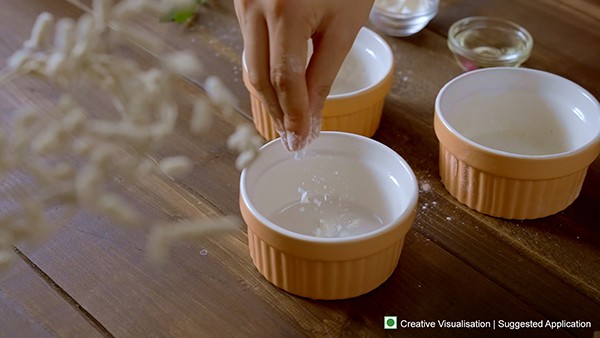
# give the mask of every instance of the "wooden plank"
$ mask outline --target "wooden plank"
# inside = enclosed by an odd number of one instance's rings
[[[462,17],[470,15],[500,15],[516,21],[532,21],[530,13],[536,12],[542,19],[536,17],[534,25],[543,39],[537,42],[540,52],[535,51],[530,62],[535,64],[536,55],[554,65],[577,62],[581,54],[569,52],[566,56],[554,53],[546,55],[545,50],[560,51],[565,37],[549,39],[542,33],[548,22],[559,20],[561,24],[569,21],[570,30],[574,31],[581,27],[572,27],[581,20],[580,16],[561,16],[562,12],[545,2],[514,2],[505,7],[505,2],[494,2],[485,5],[471,1],[443,2],[438,16],[426,30],[412,37],[402,39],[386,38],[396,53],[396,80],[387,101],[381,128],[375,138],[389,145],[410,161],[418,177],[425,183],[433,183],[434,195],[424,197],[423,204],[432,205],[438,197],[449,199],[453,207],[467,213],[475,214],[454,201],[437,182],[437,143],[431,127],[433,104],[437,92],[442,85],[460,72],[445,44],[445,33],[450,24]],[[593,228],[573,225],[566,230],[560,230],[568,219],[560,215],[542,220],[525,222],[526,226],[519,222],[504,221],[488,217],[476,217],[466,216],[464,222],[488,228],[491,238],[503,239],[518,245],[526,256],[532,256],[533,261],[551,269],[557,278],[584,289],[585,294],[597,300],[599,278],[596,270],[587,268],[599,259],[595,247],[587,245],[583,251],[579,249],[579,242],[570,240],[574,238],[587,238],[589,243],[594,243],[599,234]],[[593,193],[595,189],[587,188],[597,185],[589,182],[598,182],[597,160],[590,171],[582,194],[575,204],[565,212],[584,221],[578,223],[589,224],[598,218],[597,210],[588,206],[595,200]],[[218,41],[228,41],[230,50],[239,49],[240,40],[231,39],[217,24],[211,24],[209,29]],[[582,33],[580,39],[594,42],[595,33],[593,29]],[[445,238],[446,228],[442,227],[436,233],[426,232],[430,237],[437,233],[438,239]],[[450,210],[428,210],[427,213],[438,213],[437,217],[444,218]],[[462,239],[477,238],[482,235],[472,231]],[[578,76],[594,78],[587,69]],[[594,55],[592,46],[585,55]],[[486,271],[485,262],[480,262],[482,271]],[[530,271],[531,267],[524,267],[522,273]],[[587,66],[595,67],[595,63],[586,62]],[[521,290],[522,294],[528,294],[530,290]],[[177,37],[172,44],[179,45]],[[534,243],[536,250],[528,249]],[[221,45],[215,51],[224,50]],[[472,257],[471,253],[463,253],[468,257]],[[582,264],[571,264],[578,260]],[[460,222],[460,216],[453,221]],[[565,241],[564,232],[569,235]],[[236,24],[230,20],[226,24]],[[460,249],[456,248],[455,252],[460,253]],[[211,48],[209,43],[204,48]],[[577,308],[575,301],[573,309]]]
[[[598,304],[594,299],[597,277],[593,268],[598,256],[596,230],[587,225],[598,213],[590,207],[599,198],[588,186],[576,204],[562,215],[534,222],[509,222],[482,216],[461,206],[447,194],[437,179],[437,144],[431,128],[432,100],[440,86],[460,71],[449,55],[444,53],[444,36],[430,29],[408,39],[388,39],[395,51],[399,67],[393,91],[387,102],[384,119],[376,138],[391,146],[409,161],[422,182],[430,184],[432,191],[422,194],[419,214],[414,229],[409,235],[399,268],[386,284],[369,295],[342,302],[316,302],[293,297],[269,285],[250,264],[244,231],[201,241],[198,245],[182,244],[173,251],[173,262],[159,271],[144,263],[144,229],[121,230],[106,220],[82,213],[44,247],[24,252],[114,335],[255,335],[259,333],[281,336],[385,335],[381,323],[384,314],[394,314],[407,319],[497,318],[512,319],[591,319],[597,324]],[[225,148],[224,140],[233,127],[219,121],[202,142],[189,138],[184,130],[159,153],[202,154],[195,158],[200,168],[180,184],[158,180],[149,182],[154,189],[131,190],[132,196],[152,220],[170,220],[192,215],[211,217],[222,214],[237,214],[237,172],[233,167],[233,154]],[[232,74],[220,59],[224,50],[240,50],[240,39],[228,37],[227,26],[216,21],[197,45],[217,73],[225,77]],[[407,336],[443,336],[468,334],[460,331],[426,331],[406,330],[401,333]],[[515,334],[526,336],[546,336],[548,331],[522,331]],[[586,236],[582,254],[575,252],[581,248],[570,236]],[[191,94],[199,88],[183,83],[178,90]],[[174,34],[172,49],[183,46],[185,41]],[[230,79],[241,99],[243,85]],[[569,331],[577,336],[591,336],[591,331]],[[599,175],[596,164],[590,178],[597,183]],[[482,334],[504,336],[507,331],[489,332],[482,330]],[[39,93],[17,92],[34,100]],[[561,230],[560,222],[570,223],[567,230]],[[203,248],[209,253],[204,256],[199,253]],[[571,264],[575,257],[581,264]],[[552,249],[558,243],[562,249]],[[140,58],[149,57],[133,53]]]
[[[88,318],[77,308],[77,304],[72,302],[72,299],[61,290],[57,290],[49,285],[47,281],[21,259],[17,258],[13,266],[0,274],[0,337],[64,337],[71,336],[102,337],[105,332],[101,326],[94,322],[92,318]]]
[[[247,252],[246,239],[242,232],[213,238],[205,238],[193,243],[183,243],[174,249],[171,263],[159,270],[147,265],[143,259],[144,231],[123,231],[103,219],[82,215],[76,220],[42,248],[28,254],[68,291],[114,335],[144,336],[149,334],[187,336],[194,336],[201,332],[208,336],[232,334],[247,336],[263,335],[310,336],[340,335],[361,332],[370,335],[382,335],[381,322],[384,314],[395,314],[408,320],[429,319],[494,319],[517,320],[525,318],[536,321],[545,317],[416,232],[409,235],[399,268],[390,280],[369,295],[341,302],[317,302],[294,297],[272,286],[253,268]],[[132,191],[132,196],[144,199],[150,206],[145,210],[152,219],[162,220],[203,214],[209,217],[220,214],[208,204],[198,200],[181,189],[153,180],[145,187]],[[485,332],[493,336],[503,336],[502,332]],[[75,273],[81,277],[76,279],[69,273]],[[421,333],[410,331],[407,336]],[[445,288],[438,288],[442,280]],[[464,285],[477,285],[471,289]]]
[[[244,319],[244,328],[248,333],[265,332],[289,334],[311,332],[316,335],[330,333],[347,328],[355,318],[340,318],[339,309],[332,311],[322,302],[309,302],[293,297],[272,287],[253,269],[247,253],[245,238],[242,234],[204,242],[202,247],[208,251],[208,256],[201,256],[197,247],[181,247],[175,251],[172,264],[161,270],[155,270],[144,264],[144,231],[126,231],[116,228],[105,220],[88,215],[80,215],[75,221],[42,248],[26,253],[60,285],[74,294],[74,298],[114,335],[144,334],[150,332],[189,336],[198,332],[228,334],[240,329],[227,322],[231,316]],[[151,205],[144,209],[150,219],[165,220],[201,214],[208,216],[220,214],[218,210],[185,190],[168,188],[172,185],[153,180],[144,191],[131,193]],[[220,182],[226,177],[236,175],[231,162],[231,155],[214,159],[221,164],[221,171],[204,170],[202,174]],[[204,153],[212,144],[200,144],[182,134],[169,150]],[[482,281],[490,290],[485,293],[500,293],[493,298],[510,300],[510,304],[504,307],[505,316],[519,314],[514,309],[516,300],[493,285]],[[380,331],[381,316],[374,304],[368,325],[374,333]],[[478,307],[479,297],[463,296],[469,300],[462,303],[464,313]],[[220,195],[235,195],[237,185],[220,185]],[[30,94],[13,89],[16,96],[41,96],[40,90]],[[525,306],[522,315],[538,318],[539,314]],[[214,128],[214,137],[221,135],[226,128]],[[371,302],[369,296],[357,299],[358,304]],[[458,269],[461,263],[452,257],[442,254],[459,265],[451,269]],[[253,314],[259,315],[264,325],[256,324],[258,319]],[[214,304],[227,304],[223,310]],[[425,275],[418,278],[426,279],[429,272],[423,271]],[[466,280],[455,284],[461,286]],[[449,268],[453,264],[442,264]],[[306,318],[306,311],[312,314]]]
[[[383,313],[369,295],[332,308],[329,302],[312,302],[296,298],[274,288],[260,276],[252,266],[247,251],[245,234],[239,233],[221,238],[202,241],[200,246],[181,245],[174,251],[172,263],[163,270],[156,270],[144,264],[144,232],[139,230],[123,231],[103,219],[87,215],[82,215],[41,249],[26,253],[55,280],[67,290],[114,335],[146,334],[150,332],[188,336],[201,332],[208,334],[230,334],[241,330],[249,335],[263,333],[300,335],[307,332],[316,335],[334,334],[366,325],[366,331],[375,334],[380,331]],[[440,312],[439,316],[472,314],[475,308],[484,314],[489,304],[481,304],[479,295],[474,296],[462,286],[475,278],[478,289],[500,304],[492,315],[502,314],[503,318],[544,318],[540,314],[482,277],[436,245],[432,245],[436,257],[445,261],[439,266],[422,270],[423,263],[418,262],[409,270],[420,280],[427,280],[433,274],[450,275],[457,271],[462,271],[453,277],[458,279],[448,291],[459,295],[461,302],[447,312]],[[150,219],[165,220],[205,215],[209,217],[220,214],[211,201],[202,200],[196,191],[190,191],[171,182],[148,181],[145,188],[131,192]],[[219,163],[219,171],[205,170],[197,174],[221,183],[238,173],[233,169],[231,155],[215,152],[224,156],[215,158],[212,162]],[[196,142],[182,133],[173,143],[166,146],[165,152],[204,153],[215,145]],[[237,194],[237,185],[219,184],[219,190],[210,192],[209,197],[219,201]],[[352,304],[352,309],[363,309],[369,315],[365,322],[355,320],[356,310],[346,316],[347,304]],[[418,247],[407,245],[416,249],[411,254],[419,261],[430,255]],[[399,302],[409,308],[419,308],[422,298]],[[377,292],[389,293],[403,283],[390,282]],[[215,138],[225,130],[220,124],[208,138]],[[228,322],[231,317],[238,318],[242,329]],[[205,193],[204,186],[191,182],[191,187]],[[448,300],[443,297],[433,297],[432,305]],[[198,253],[205,248],[209,255],[203,256]],[[390,308],[389,311],[400,312],[409,310]],[[438,271],[442,267],[449,270]]]

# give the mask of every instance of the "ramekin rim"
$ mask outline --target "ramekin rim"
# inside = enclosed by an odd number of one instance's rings
[[[407,162],[396,152],[382,143],[361,135],[351,133],[335,131],[322,131],[321,135],[343,135],[347,137],[357,138],[367,142],[373,142],[379,147],[384,145],[384,150],[392,155],[401,163],[405,170],[404,173],[408,175],[411,182],[413,194],[409,195],[408,203],[400,215],[384,225],[373,231],[357,235],[341,237],[320,237],[300,234],[284,228],[274,223],[257,210],[249,197],[244,182],[246,182],[247,168],[243,168],[240,178],[240,194],[242,199],[246,206],[253,216],[269,229],[281,235],[301,241],[328,245],[332,245],[366,241],[376,237],[384,235],[398,225],[404,225],[406,228],[404,233],[407,233],[411,226],[407,221],[416,208],[418,201],[418,185],[416,176]],[[263,145],[259,150],[272,146],[277,142],[281,142],[279,137]]]
[[[327,97],[328,100],[337,100],[344,99],[367,93],[385,84],[387,78],[392,76],[395,69],[394,54],[390,45],[386,42],[384,38],[373,30],[363,25],[360,30],[364,30],[379,44],[385,49],[387,57],[389,55],[389,66],[388,64],[383,72],[382,70],[382,76],[378,77],[377,81],[372,82],[368,85],[356,90],[348,92],[336,94],[329,94]],[[245,50],[242,50],[242,72],[247,72],[247,66],[245,58]]]
[[[597,130],[595,135],[582,145],[571,150],[563,152],[550,154],[532,155],[521,154],[500,150],[485,146],[473,141],[454,128],[446,119],[440,109],[440,101],[444,91],[455,82],[465,77],[482,72],[490,72],[507,71],[528,72],[540,74],[544,76],[549,76],[566,81],[577,88],[580,92],[590,99],[600,112],[600,102],[587,90],[573,81],[553,73],[535,69],[510,67],[493,67],[474,70],[459,75],[447,82],[439,91],[435,101],[435,113],[446,128],[456,137],[463,142],[475,148],[487,153],[502,157],[526,160],[547,160],[571,157],[585,151],[591,147],[600,143],[600,128]]]

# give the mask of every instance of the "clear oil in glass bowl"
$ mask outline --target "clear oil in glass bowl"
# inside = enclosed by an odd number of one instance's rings
[[[506,66],[518,67],[528,59],[532,48],[533,40],[530,34],[523,28],[509,21],[494,18],[482,17],[470,17],[457,22],[449,29],[448,46],[454,54],[460,66],[466,70],[489,67]]]

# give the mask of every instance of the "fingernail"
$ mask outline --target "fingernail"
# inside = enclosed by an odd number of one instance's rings
[[[288,135],[287,139],[288,147],[290,150],[295,152],[301,150],[306,144],[306,138],[301,137],[295,133],[293,132],[288,132],[287,135]]]
[[[312,116],[311,118],[310,131],[310,141],[312,141],[318,137],[320,133],[322,125],[322,120],[320,116]]]
[[[275,124],[275,128],[276,130],[280,135],[285,132],[285,130],[284,126],[283,121],[278,120],[274,120]]]
[[[294,133],[293,132],[289,132],[288,137],[288,146],[291,151],[298,151],[300,147],[300,140],[298,136]]]
[[[277,130],[277,132],[280,136],[281,142],[286,150],[289,151],[291,151],[288,144],[288,136],[286,132],[282,130]]]

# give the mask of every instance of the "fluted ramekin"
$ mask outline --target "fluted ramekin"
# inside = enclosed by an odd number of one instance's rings
[[[262,275],[273,284],[293,294],[314,299],[343,299],[358,296],[373,290],[385,281],[396,269],[406,234],[414,221],[418,192],[417,181],[410,167],[397,153],[378,142],[355,134],[336,132],[323,132],[308,148],[306,156],[299,160],[275,140],[262,147],[259,157],[242,172],[240,184],[240,203],[241,213],[248,227],[249,250],[254,264]],[[344,203],[351,202],[359,209],[366,210],[377,216],[380,221],[375,227],[354,234],[324,237],[309,232],[316,225],[301,218],[301,229],[291,229],[288,219],[273,221],[276,215],[299,201],[309,209],[311,201],[318,201],[319,205],[333,201]],[[364,227],[373,225],[359,223],[352,226]],[[300,191],[308,191],[306,196]]]
[[[331,92],[327,98],[322,113],[322,131],[342,131],[370,137],[374,135],[379,125],[385,99],[393,83],[394,63],[392,50],[383,38],[368,28],[363,27],[358,34],[351,50],[348,55],[347,62],[351,57],[358,67],[342,67],[339,76],[351,76],[352,71],[361,70],[365,77],[357,80],[361,82],[351,86],[354,90],[348,91]],[[256,91],[249,81],[244,57],[243,59],[243,81],[250,94],[252,115],[254,123],[258,131],[265,139],[270,140],[279,137],[269,111],[259,98]]]
[[[435,103],[434,129],[440,143],[440,176],[447,190],[459,201],[480,212],[494,216],[511,219],[534,219],[554,214],[567,208],[579,195],[588,168],[600,152],[600,104],[587,90],[567,79],[550,73],[532,69],[500,67],[477,70],[463,74],[450,81],[440,90]]]

